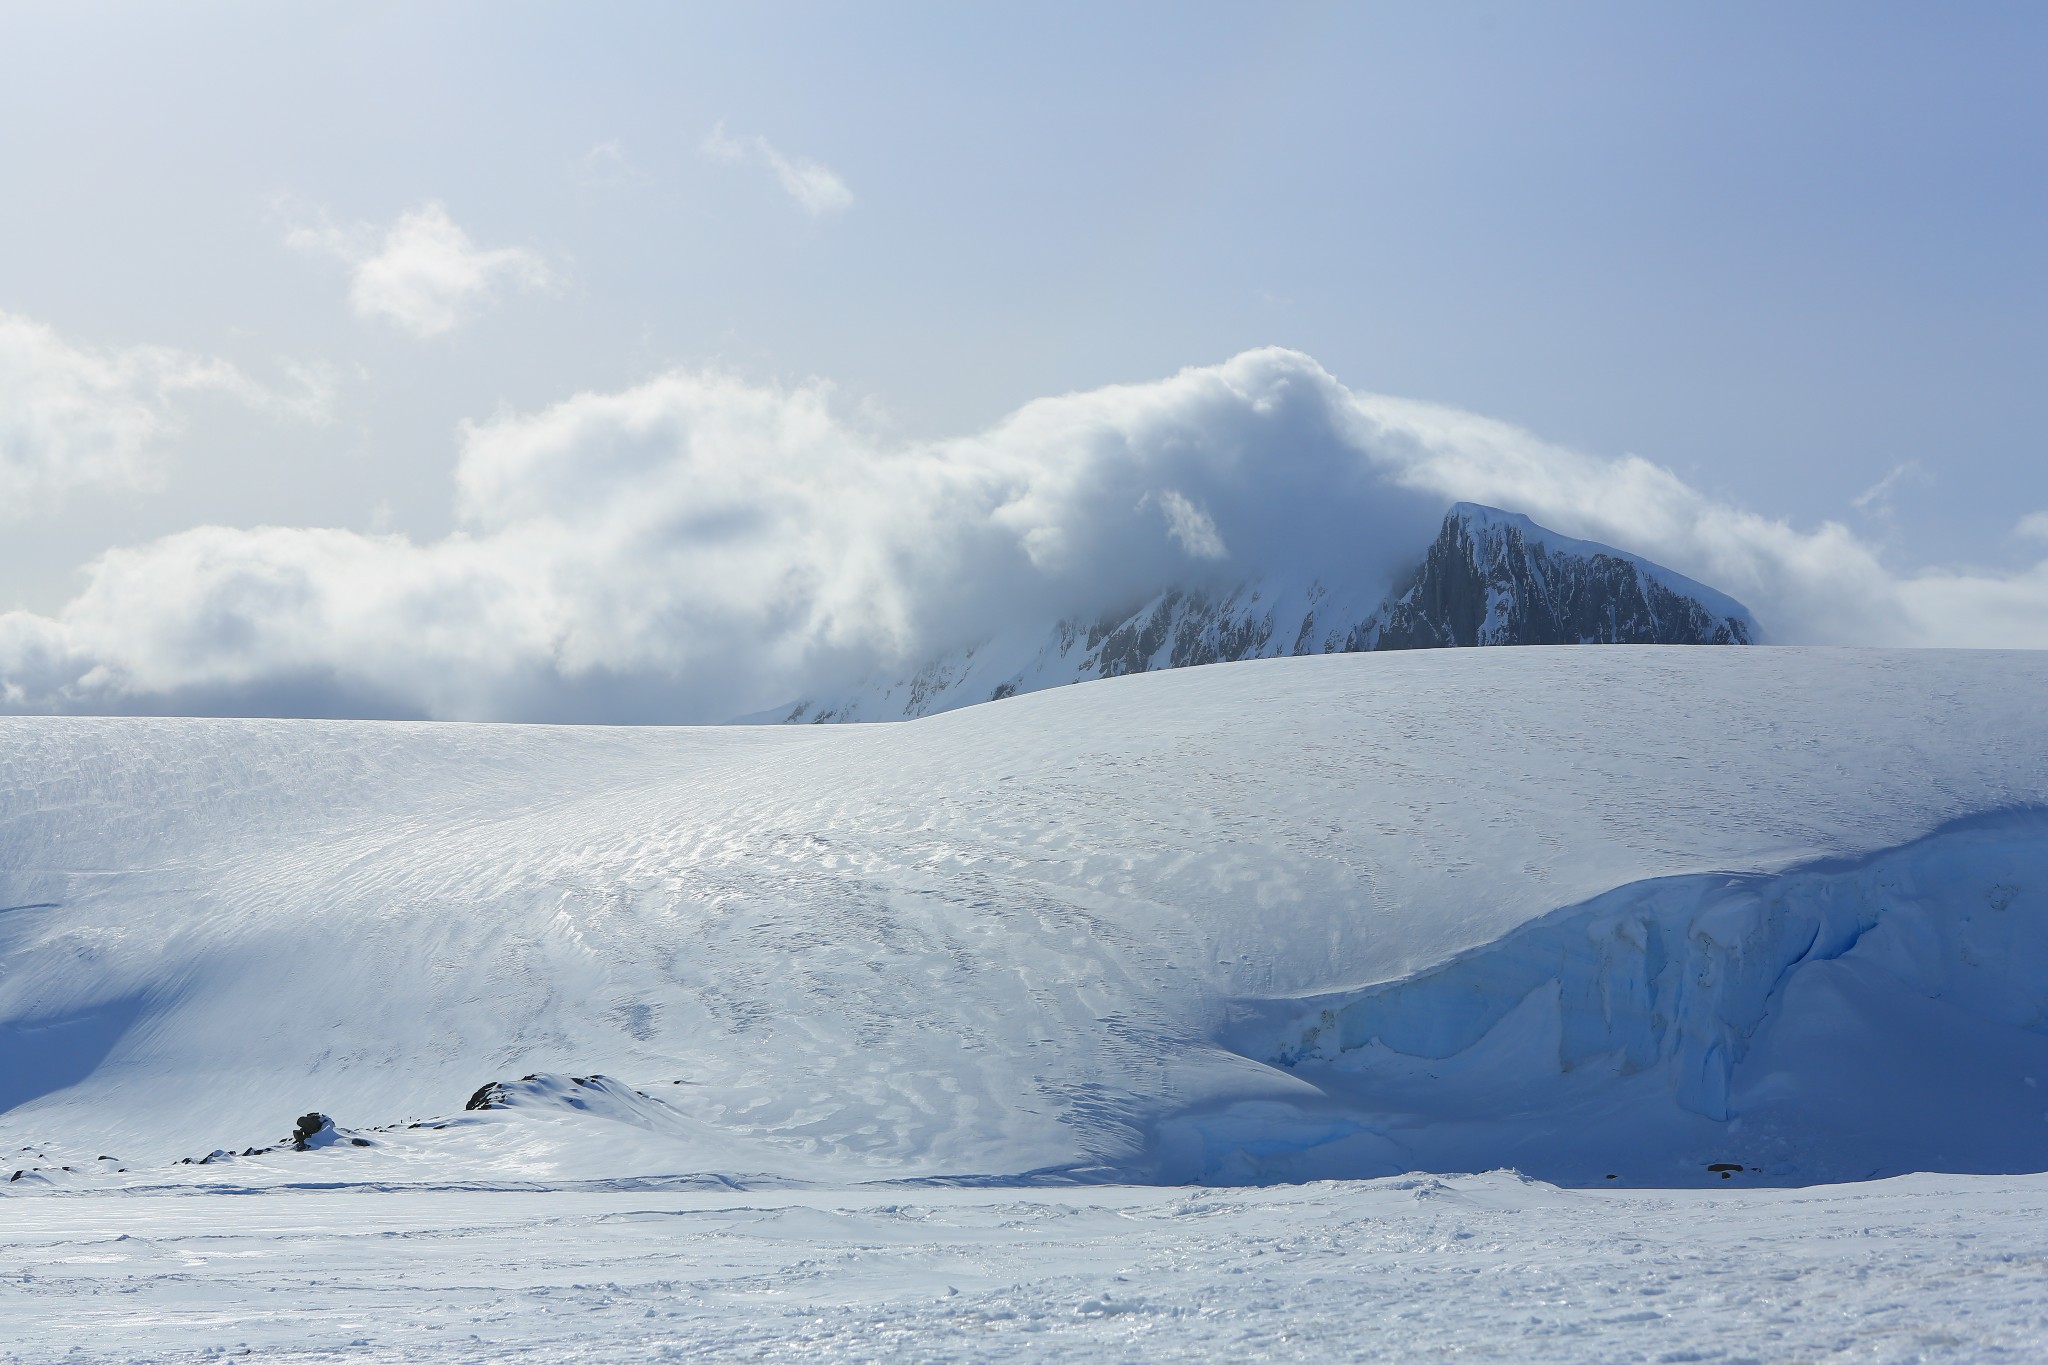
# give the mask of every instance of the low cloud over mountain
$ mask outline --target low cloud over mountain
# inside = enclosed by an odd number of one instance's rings
[[[1383,589],[1459,499],[1522,512],[1551,529],[1641,554],[1741,599],[1776,642],[2048,646],[2048,563],[2016,576],[1888,572],[1874,547],[1836,523],[1809,532],[1711,499],[1648,460],[1579,455],[1505,424],[1447,408],[1351,391],[1302,353],[1268,348],[1156,382],[1039,399],[978,435],[929,443],[885,440],[820,382],[776,388],[717,373],[669,372],[617,393],[581,393],[550,408],[465,425],[456,472],[458,530],[436,541],[322,528],[205,526],[101,556],[61,612],[0,614],[0,689],[12,710],[173,710],[530,719],[717,720],[903,667],[1012,623],[1127,612],[1168,587],[1205,588],[1268,572]]]

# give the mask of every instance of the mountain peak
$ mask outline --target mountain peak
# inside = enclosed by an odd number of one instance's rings
[[[906,678],[875,679],[836,700],[808,700],[754,719],[810,723],[907,719],[1062,684],[1165,669],[1277,656],[1400,649],[1546,644],[1752,644],[1760,635],[1749,610],[1726,595],[1632,553],[1550,531],[1520,513],[1463,501],[1449,508],[1433,541],[1394,585],[1304,582],[1257,574],[1224,589],[1172,586],[1126,615],[1063,619],[1046,628],[1007,631],[934,658]]]
[[[1753,616],[1736,600],[1637,555],[1550,531],[1523,515],[1472,503],[1458,503],[1446,515],[1437,538],[1373,622],[1364,623],[1346,648],[1369,649],[1536,644],[1751,644],[1759,637]]]

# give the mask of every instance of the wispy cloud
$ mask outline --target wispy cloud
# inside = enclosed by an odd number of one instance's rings
[[[721,121],[708,133],[701,144],[704,154],[718,160],[735,163],[755,163],[772,171],[783,189],[814,217],[843,211],[853,205],[854,195],[841,177],[823,164],[807,158],[787,156],[762,136],[731,136]]]
[[[450,332],[506,288],[545,288],[552,277],[538,254],[516,247],[481,248],[451,217],[442,203],[431,201],[403,215],[382,231],[368,225],[340,226],[329,223],[291,228],[286,240],[296,248],[334,256],[352,267],[350,303],[359,318],[388,322],[423,340]]]
[[[78,488],[147,489],[162,483],[164,445],[183,425],[185,400],[204,395],[222,397],[247,407],[303,417],[323,416],[331,387],[317,370],[289,367],[299,392],[287,395],[264,387],[228,361],[161,346],[96,347],[68,341],[50,327],[25,317],[0,311],[0,520],[18,519],[52,506]]]
[[[2014,533],[2020,537],[2035,540],[2048,541],[2048,508],[2030,514],[2022,518],[2014,528]]]
[[[577,162],[578,173],[583,180],[592,184],[622,186],[646,183],[651,178],[631,158],[617,141],[606,141],[593,145]]]
[[[1921,484],[1932,483],[1932,478],[1917,460],[1908,460],[1895,465],[1886,475],[1851,499],[1852,508],[1860,512],[1882,515],[1889,512],[1891,497],[1901,485],[1909,481]]]

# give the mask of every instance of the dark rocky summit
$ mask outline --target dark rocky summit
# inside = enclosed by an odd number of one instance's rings
[[[1226,590],[1171,588],[1132,611],[1058,623],[1031,653],[1005,655],[987,641],[937,657],[902,681],[879,680],[836,702],[803,702],[776,718],[791,722],[904,719],[1071,682],[1198,665],[1277,656],[1426,648],[1587,644],[1750,645],[1759,637],[1749,611],[1730,597],[1640,557],[1601,544],[1560,536],[1517,514],[1462,502],[1448,511],[1435,538],[1390,593],[1316,581],[1301,587],[1266,578],[1248,579]]]
[[[1626,644],[1754,644],[1756,629],[1746,610],[1697,584],[1642,560],[1596,544],[1555,538],[1525,518],[1463,503],[1452,510],[1417,570],[1376,619],[1347,639],[1346,649],[1397,649],[1497,645]]]

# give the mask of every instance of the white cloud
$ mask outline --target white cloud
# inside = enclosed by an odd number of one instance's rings
[[[1806,532],[1707,497],[1648,460],[1592,458],[1456,409],[1351,392],[1300,353],[1266,349],[1152,383],[1039,399],[975,436],[936,442],[889,442],[848,414],[827,383],[770,387],[715,373],[669,372],[617,393],[581,393],[551,407],[465,426],[457,471],[458,530],[434,542],[327,529],[204,527],[96,560],[83,593],[55,616],[0,615],[0,685],[13,708],[315,710],[459,717],[707,720],[766,706],[1013,624],[1129,607],[1166,585],[1261,568],[1365,585],[1384,581],[1428,539],[1448,502],[1463,498],[1522,511],[1557,530],[1639,551],[1747,601],[1778,642],[2048,646],[2048,563],[2014,575],[1889,572],[1872,546],[1836,523]]]
[[[349,302],[359,318],[386,321],[422,339],[448,333],[506,288],[543,288],[551,282],[544,262],[534,253],[515,247],[480,248],[439,202],[431,201],[403,215],[381,233],[370,227],[299,226],[287,233],[288,244],[301,249],[333,255],[353,267]]]
[[[782,188],[814,217],[846,210],[854,201],[854,196],[842,178],[823,164],[807,158],[786,156],[762,136],[733,137],[727,134],[722,120],[707,134],[701,145],[705,155],[727,162],[760,164],[773,172]]]
[[[314,416],[324,408],[327,386],[317,371],[293,370],[301,395],[289,398],[262,387],[230,362],[161,346],[98,348],[69,342],[48,326],[18,315],[0,312],[0,520],[17,519],[52,506],[78,488],[145,489],[161,486],[165,445],[182,426],[184,401],[197,395],[218,395],[247,406]]]
[[[1809,532],[1705,496],[1668,471],[1636,456],[1602,460],[1550,445],[1514,427],[1445,408],[1388,398],[1360,396],[1353,403],[1365,423],[1357,438],[1364,444],[1403,451],[1397,478],[1406,485],[1521,511],[1553,529],[1635,550],[1734,595],[1756,611],[1772,641],[1784,643],[1975,647],[2048,647],[2048,563],[2016,575],[1929,570],[1900,576],[1883,565],[1878,548],[1835,521]]]
[[[2024,538],[2048,541],[2048,510],[2042,510],[2030,514],[2022,518],[2014,528],[2014,534]]]

